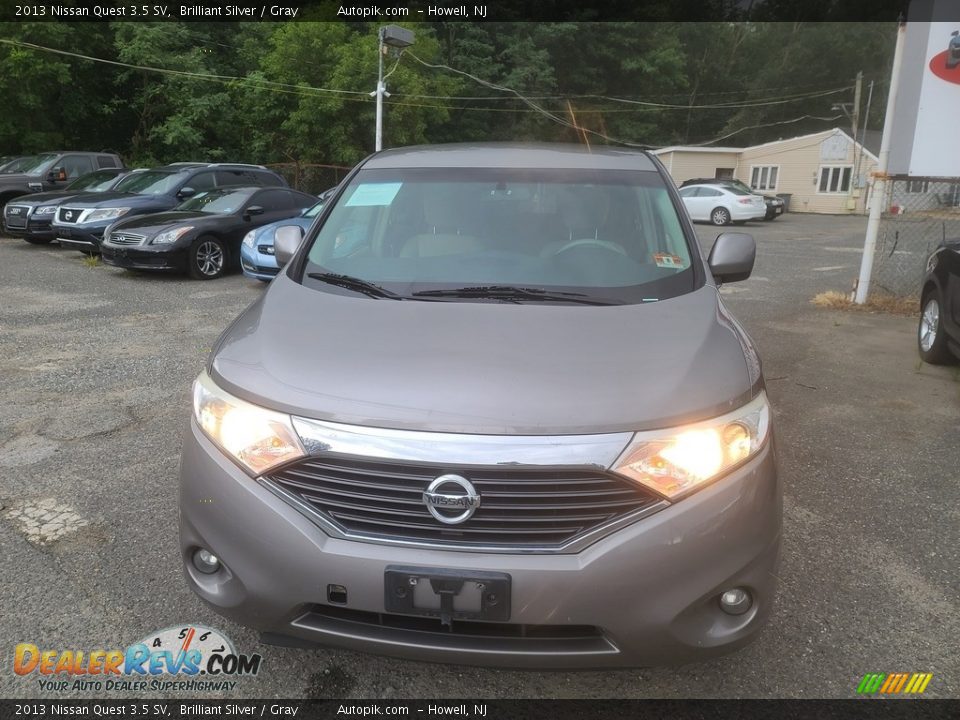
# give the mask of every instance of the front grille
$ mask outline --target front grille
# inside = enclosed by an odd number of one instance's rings
[[[348,536],[443,545],[503,548],[558,548],[596,528],[659,503],[659,497],[624,478],[591,468],[576,469],[521,466],[445,466],[330,455],[303,459],[270,474],[267,478],[312,508]],[[436,477],[454,472],[470,480],[482,500],[472,517],[460,524],[443,524],[434,518],[423,503],[422,494]]]
[[[23,206],[7,205],[5,209],[5,223],[8,228],[25,228],[27,225],[27,220],[30,210],[30,206]]]
[[[106,241],[111,244],[121,246],[125,246],[138,245],[142,244],[146,237],[145,235],[120,232],[115,232],[110,234]]]
[[[57,217],[57,221],[63,223],[76,224],[82,212],[82,209],[62,207],[58,209]]]

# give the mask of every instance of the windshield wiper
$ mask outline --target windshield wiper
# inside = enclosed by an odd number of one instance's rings
[[[587,296],[583,293],[556,291],[548,291],[544,289],[523,287],[505,286],[475,286],[452,289],[444,289],[420,291],[413,293],[413,297],[433,297],[486,298],[517,302],[525,300],[546,301],[560,301],[580,304],[599,305],[607,305],[620,304],[615,301]]]
[[[399,295],[368,281],[352,276],[333,273],[308,273],[309,278],[318,280],[333,285],[358,292],[374,298],[382,298],[398,300],[407,299],[403,296]]]

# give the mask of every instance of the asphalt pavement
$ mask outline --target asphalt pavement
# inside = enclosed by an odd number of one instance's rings
[[[303,651],[260,645],[254,633],[220,618],[190,593],[182,580],[177,542],[177,469],[181,434],[189,418],[189,387],[219,333],[265,286],[237,275],[206,283],[175,276],[135,275],[112,267],[88,266],[77,252],[0,237],[0,656],[0,697],[85,697],[85,693],[43,691],[36,676],[14,676],[12,658],[15,643],[33,643],[44,649],[104,649],[124,647],[158,629],[197,622],[224,630],[241,652],[263,654],[261,673],[217,697],[494,698],[584,698],[851,697],[867,672],[930,672],[927,697],[960,697],[960,491],[960,376],[955,369],[921,365],[915,347],[915,319],[821,310],[808,302],[818,291],[849,289],[857,271],[864,218],[788,215],[771,223],[750,223],[759,248],[753,278],[721,289],[726,301],[759,346],[775,415],[785,500],[785,534],[780,590],[772,622],[753,645],[718,660],[680,667],[593,672],[521,672],[423,664],[336,650]],[[718,230],[699,225],[700,239],[707,248]]]

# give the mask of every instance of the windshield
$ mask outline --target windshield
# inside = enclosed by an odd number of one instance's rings
[[[176,188],[179,178],[179,174],[160,171],[147,171],[129,175],[119,182],[114,189],[118,192],[125,192],[150,195],[170,194]]]
[[[200,193],[180,204],[176,209],[180,211],[200,211],[205,213],[218,214],[232,213],[238,211],[249,198],[251,193],[247,191],[233,191],[224,189],[222,190],[214,190]]]
[[[35,156],[28,156],[12,159],[0,167],[0,173],[9,174],[22,172],[24,168],[35,162]]]
[[[117,174],[111,171],[102,171],[88,174],[79,178],[67,186],[65,190],[72,190],[105,191],[109,189],[116,180]]]
[[[309,275],[335,274],[359,279],[404,296],[430,290],[448,290],[486,288],[519,288],[566,292],[617,302],[639,302],[661,299],[693,290],[695,281],[690,250],[676,209],[662,179],[656,172],[549,169],[423,168],[362,171],[355,176],[317,234],[309,251],[304,284],[333,292],[341,291]]]
[[[41,154],[25,159],[18,172],[26,174],[41,174],[48,168],[44,167],[52,164],[58,156],[54,154]]]
[[[313,218],[320,214],[324,206],[325,201],[321,201],[303,211],[302,216],[308,218]]]

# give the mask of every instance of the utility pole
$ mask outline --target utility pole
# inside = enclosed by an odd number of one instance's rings
[[[864,247],[854,300],[856,304],[865,304],[868,295],[877,240],[886,190],[886,177],[891,139],[894,111],[896,105],[901,68],[903,60],[903,48],[906,30],[906,22],[902,20],[899,24],[887,101],[881,145],[870,198],[871,205],[865,238]]]
[[[868,128],[869,116],[872,103],[872,95],[875,81],[871,80],[868,90],[868,95],[860,139],[860,150],[855,171],[857,179],[859,178],[862,164],[862,158],[865,148],[866,135]]]
[[[382,146],[383,97],[386,93],[385,86],[383,79],[383,57],[386,49],[383,43],[384,29],[382,26],[378,32],[378,80],[376,92],[376,121],[375,152],[381,152]]]
[[[414,32],[395,25],[381,26],[378,32],[378,81],[376,91],[369,94],[376,97],[376,121],[375,150],[378,152],[382,150],[383,102],[383,97],[391,97],[386,90],[383,74],[383,59],[389,47],[400,49],[412,45],[414,41]]]
[[[858,150],[857,144],[860,109],[862,90],[863,72],[859,71],[856,76],[854,101],[851,116],[852,129],[854,170],[857,166]],[[853,197],[854,187],[856,183],[856,176],[851,178],[848,190],[848,201]],[[858,152],[862,156],[862,146]]]

